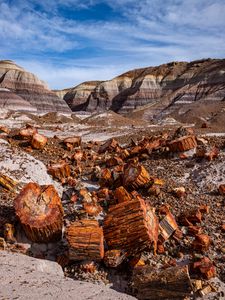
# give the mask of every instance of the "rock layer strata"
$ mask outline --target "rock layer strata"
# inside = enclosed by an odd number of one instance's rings
[[[65,113],[70,113],[71,111],[65,101],[59,98],[55,93],[51,91],[45,83],[39,79],[33,74],[27,71],[21,67],[17,65],[12,61],[6,60],[2,60],[0,63],[0,108],[3,108],[11,110],[15,110],[33,112],[38,112],[42,113],[44,112],[55,111]]]
[[[121,113],[128,113],[143,107],[147,109],[148,118],[164,114],[168,114],[179,108],[186,109],[189,105],[194,104],[199,101],[210,103],[220,102],[225,100],[225,59],[206,59],[192,62],[174,62],[158,66],[139,69],[127,72],[109,81],[85,83],[69,90],[64,96],[64,98],[73,111],[81,110],[92,111],[98,111],[111,110]]]

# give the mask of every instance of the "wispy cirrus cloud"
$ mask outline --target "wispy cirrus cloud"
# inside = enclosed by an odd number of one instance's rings
[[[140,1],[128,0],[48,0],[16,0],[12,1],[0,0],[0,38],[1,42],[0,53],[2,59],[14,59],[49,83],[52,88],[62,88],[77,84],[82,81],[93,79],[108,79],[128,69],[158,64],[176,60],[189,60],[207,57],[225,57],[225,4],[224,0],[144,0]]]

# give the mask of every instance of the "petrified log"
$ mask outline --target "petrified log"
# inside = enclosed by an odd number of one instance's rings
[[[47,139],[48,141],[47,137],[46,137],[42,135],[37,133],[33,135],[32,138],[31,142],[31,146],[36,149],[43,149],[47,143]]]
[[[26,235],[31,241],[36,242],[46,242],[55,241],[61,238],[62,233],[63,219],[63,210],[60,198],[59,198],[58,194],[53,185],[44,186],[40,186],[35,183],[28,183],[16,198],[14,202],[15,211],[17,216],[21,223]]]
[[[117,140],[113,139],[110,139],[108,140],[103,144],[99,147],[99,151],[97,152],[102,153],[103,153],[107,151],[109,151],[110,152],[115,150],[116,148],[117,146],[118,148],[118,144]]]
[[[135,189],[142,187],[149,183],[151,178],[147,170],[141,165],[137,165],[131,164],[127,166],[126,167],[124,171],[123,182],[125,187],[131,187]]]
[[[68,242],[69,248],[69,258],[76,261],[83,260],[87,260],[100,261],[104,256],[103,233],[103,231],[96,220],[90,220],[86,219],[84,220],[76,221],[70,224],[66,229],[66,238]]]
[[[197,142],[195,136],[191,135],[187,136],[184,136],[174,140],[169,143],[168,144],[169,150],[173,152],[181,152],[196,148],[197,146]]]
[[[75,137],[69,137],[63,140],[64,143],[67,149],[67,150],[71,151],[73,148],[78,147],[81,145],[81,137],[77,136],[73,136]]]
[[[0,185],[4,188],[10,191],[13,191],[15,188],[17,184],[18,183],[11,178],[1,173],[0,174]]]
[[[128,192],[123,186],[119,186],[121,187],[118,187],[115,191],[114,195],[115,197],[118,201],[118,203],[120,203],[130,201],[132,200],[132,196]]]
[[[152,266],[142,266],[134,269],[132,281],[132,285],[136,295],[138,299],[158,300],[163,299],[183,299],[191,294],[192,288],[189,275],[187,266],[177,266],[162,270],[158,269],[153,270]]]
[[[61,161],[61,162],[53,164],[51,164],[48,168],[48,173],[51,174],[54,178],[58,178],[60,180],[69,177],[71,172],[70,167],[65,161]]]
[[[154,243],[154,250],[156,250],[158,237],[158,220],[152,208],[146,205],[143,199],[142,200],[140,197],[133,200],[125,202],[120,203],[109,208],[108,213],[104,221],[104,227],[103,225],[104,235],[105,239],[110,250],[111,249],[117,249],[127,251],[129,255],[135,254],[141,252],[143,249],[148,248]]]

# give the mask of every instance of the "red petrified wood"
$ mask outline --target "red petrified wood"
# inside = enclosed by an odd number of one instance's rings
[[[135,199],[130,201],[120,203],[111,207],[109,210],[104,222],[104,227],[103,227],[105,239],[109,248],[110,249],[114,249],[125,250],[130,255],[140,252],[144,249],[150,247],[153,242],[155,251],[156,250],[158,237],[158,220],[151,207],[147,206],[144,201],[144,200],[139,197]]]
[[[68,242],[69,246],[69,258],[72,260],[89,260],[100,261],[104,256],[103,233],[103,231],[96,220],[90,220],[86,219],[84,220],[76,221],[72,223],[67,227],[66,232],[66,238]]]
[[[24,230],[27,236],[31,241],[36,242],[47,242],[59,240],[62,234],[63,218],[63,210],[62,206],[61,201],[56,190],[53,185],[44,186],[40,186],[35,183],[28,183],[16,198],[14,202],[15,211],[18,218],[21,223]]]
[[[64,161],[59,162],[54,164],[51,164],[48,168],[48,173],[52,175],[54,178],[58,178],[60,180],[66,178],[70,176],[70,166]]]
[[[126,167],[124,173],[123,182],[125,187],[131,187],[135,189],[142,187],[149,183],[151,178],[147,170],[141,165],[137,165],[131,164],[127,166]]]
[[[197,144],[195,136],[191,135],[187,135],[189,136],[184,136],[174,140],[169,143],[168,146],[170,150],[170,151],[175,152],[181,152],[196,148],[197,146]]]

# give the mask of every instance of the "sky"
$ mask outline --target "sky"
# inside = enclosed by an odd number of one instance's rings
[[[10,59],[14,61],[47,82],[51,89],[61,89],[71,87],[88,80],[108,80],[128,70],[148,66],[153,66],[172,61],[188,61],[205,58],[225,58],[225,0],[81,0],[0,0],[0,59]]]

